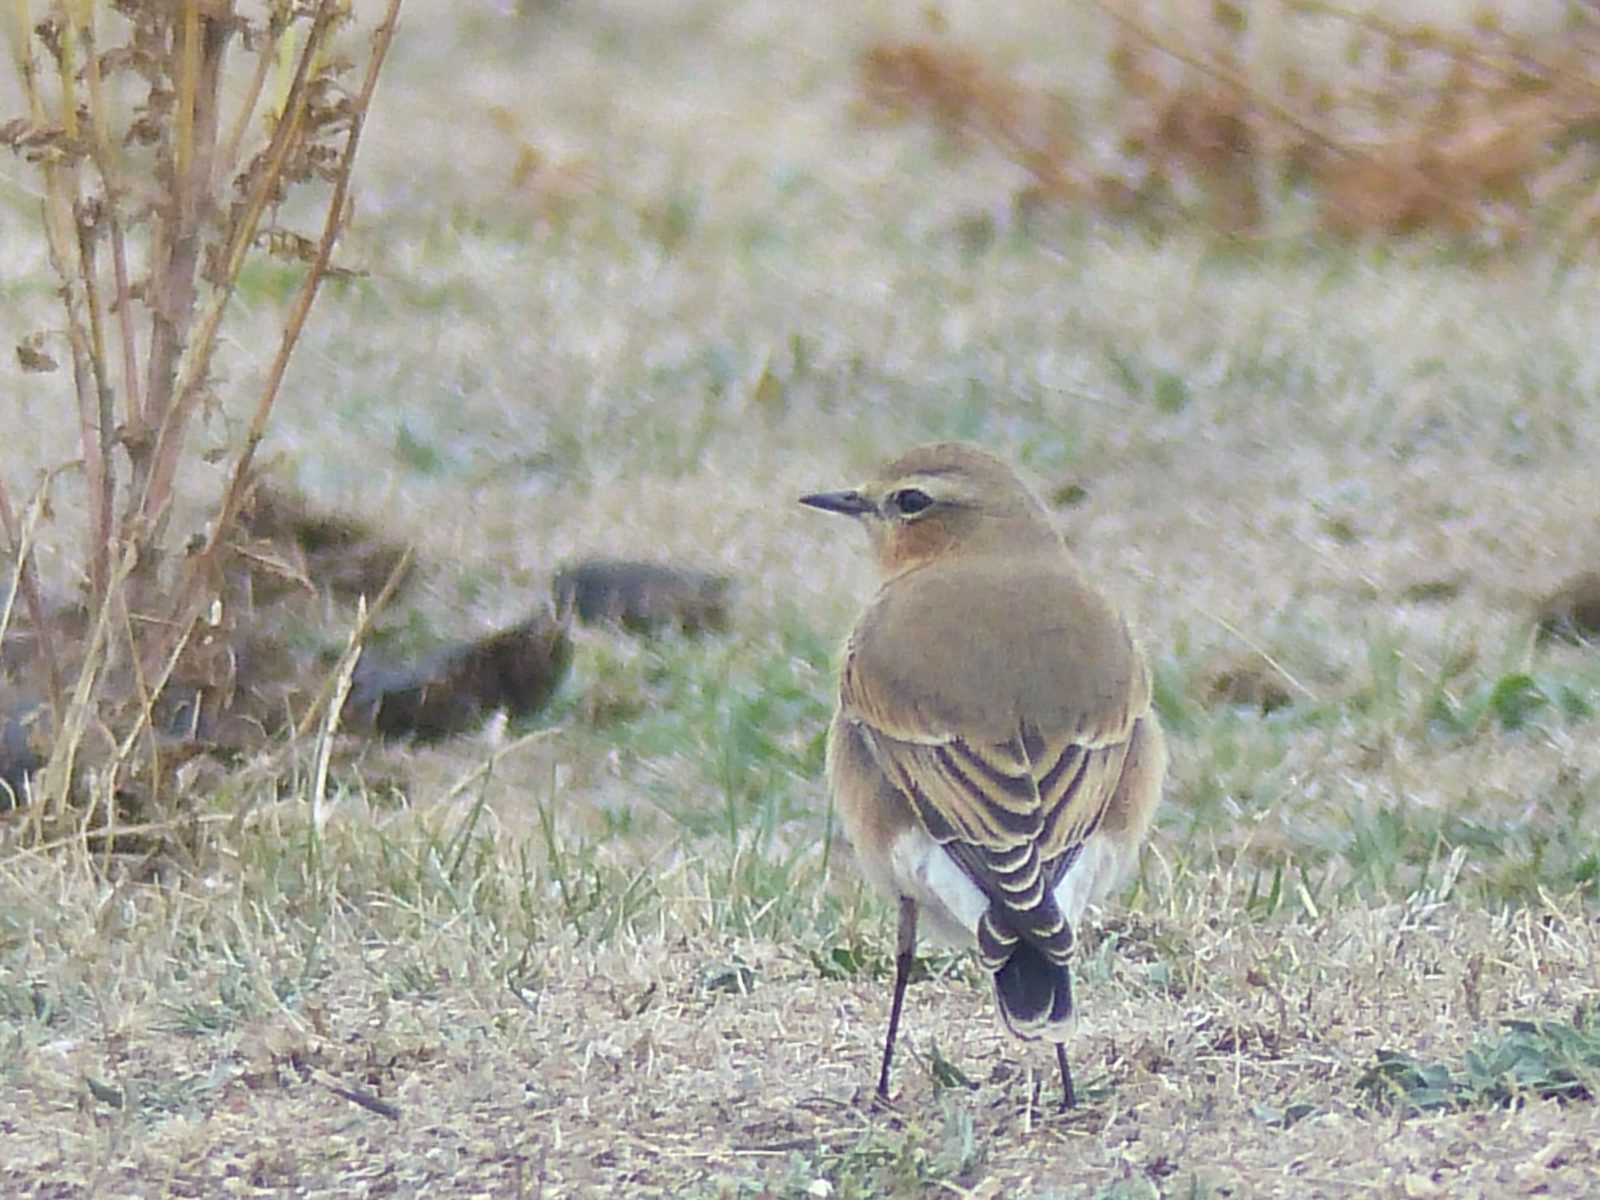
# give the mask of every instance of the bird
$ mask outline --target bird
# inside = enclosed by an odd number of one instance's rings
[[[888,1104],[890,1069],[921,918],[945,941],[975,947],[1005,1025],[1019,1038],[1055,1042],[1064,1111],[1076,1106],[1076,1095],[1065,1045],[1075,1018],[1070,971],[1075,925],[1087,906],[1113,889],[1133,867],[1159,801],[1168,764],[1164,734],[1153,705],[1150,669],[1126,619],[1070,553],[1043,504],[1005,461],[975,446],[945,441],[911,449],[856,488],[804,495],[802,505],[857,519],[867,530],[881,582],[846,641],[826,755],[826,775],[836,810],[865,879],[897,905],[895,980],[876,1093]]]

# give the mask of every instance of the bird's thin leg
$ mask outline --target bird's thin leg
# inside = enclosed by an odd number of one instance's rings
[[[915,901],[903,896],[899,903],[899,917],[895,966],[896,971],[891,1009],[884,1047],[877,1095],[887,1102],[890,1069],[905,992],[913,964],[916,939],[917,914]]]
[[[1076,1106],[1076,1096],[1067,1054],[1064,1043],[1056,1042],[1056,1052],[1062,1087],[1062,1093],[1061,1112],[1067,1112]]]

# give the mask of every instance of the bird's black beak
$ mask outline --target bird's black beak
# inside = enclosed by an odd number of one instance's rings
[[[802,504],[825,511],[851,516],[859,516],[875,510],[875,506],[855,490],[846,490],[809,494],[799,498]]]

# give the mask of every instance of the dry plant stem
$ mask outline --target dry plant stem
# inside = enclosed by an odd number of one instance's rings
[[[45,664],[52,710],[56,715],[62,712],[63,685],[53,634],[47,621],[39,589],[32,551],[32,531],[50,480],[46,480],[30,509],[25,524],[19,528],[7,490],[0,480],[0,520],[15,558],[12,586],[6,598],[4,618],[0,620],[0,639],[8,627],[16,592],[20,590],[37,634],[40,653]]]
[[[107,652],[110,606],[103,606],[91,623],[91,633],[70,702],[61,717],[58,731],[43,773],[43,794],[47,803],[34,806],[36,841],[52,798],[63,814],[66,809],[76,757],[90,718],[96,684],[102,673],[110,664]],[[135,547],[126,546],[117,569],[109,583],[112,588],[121,589],[137,565]],[[115,803],[110,796],[107,803]]]
[[[358,648],[363,645],[373,622],[384,610],[401,582],[410,570],[414,555],[412,549],[408,547],[401,557],[378,595],[369,606],[363,604],[356,628],[352,634],[352,644]],[[304,737],[317,722],[338,687],[341,672],[337,668],[295,727],[295,737]]]
[[[343,13],[338,4],[324,3],[318,10],[296,65],[296,70],[252,190],[236,214],[219,257],[220,266],[200,318],[193,326],[156,440],[149,476],[141,494],[136,482],[135,492],[149,538],[156,537],[164,521],[182,442],[182,431],[199,402],[217,333],[238,272],[255,237],[262,214],[303,131],[309,105],[313,71]],[[212,523],[206,547],[191,560],[189,573],[175,592],[169,627],[188,630],[209,596],[201,581],[215,577],[216,551],[235,521],[251,466],[287,362],[326,266],[342,212],[360,124],[393,30],[399,0],[394,0],[384,25],[375,33],[374,52],[335,185],[321,253],[311,267],[250,425],[246,445],[236,462],[219,516]],[[154,662],[166,653],[157,642],[147,654],[146,662]],[[191,161],[189,174],[197,186],[205,181],[200,168]],[[208,133],[206,162],[215,132],[214,122]]]
[[[153,710],[192,639],[196,622],[192,619],[177,638],[153,684],[147,682],[142,665],[137,655],[131,655],[131,666],[140,699],[139,714],[134,724],[118,746],[110,768],[110,778],[118,779],[142,734],[153,725]],[[150,783],[152,804],[158,802],[162,776],[159,767],[159,750],[152,738],[150,742]],[[125,601],[117,605],[129,647],[139,645],[132,628],[133,615],[129,613]],[[115,816],[115,807],[108,799],[106,834],[111,834]],[[93,813],[92,803],[87,812]]]
[[[69,281],[66,285],[68,315],[67,334],[71,351],[81,451],[90,510],[88,555],[91,611],[98,612],[106,595],[109,547],[109,520],[111,483],[107,471],[108,465],[96,427],[99,406],[91,361],[93,354],[84,335],[81,315],[72,296],[78,289]]]
[[[83,200],[79,162],[45,164],[44,216],[51,261],[62,283],[78,411],[79,431],[90,509],[88,561],[92,612],[103,603],[109,568],[114,482],[112,393],[105,372],[104,306],[99,291],[95,258],[96,226],[102,215]],[[107,192],[106,209],[114,208],[107,166],[105,108],[91,18],[91,4],[70,5],[70,24],[63,27],[55,52],[60,81],[62,128],[70,140],[84,141],[79,124],[76,64],[80,47],[90,94],[89,113],[93,136],[88,139]],[[45,108],[27,47],[26,5],[18,4],[18,20],[22,26],[17,49],[18,67],[35,121],[42,122]],[[131,317],[127,297],[125,254],[117,222],[114,244],[125,354],[131,348]]]
[[[73,202],[78,244],[78,263],[83,307],[88,319],[87,345],[83,330],[75,319],[69,325],[69,339],[72,345],[75,386],[79,402],[83,457],[92,512],[90,522],[91,614],[105,601],[115,487],[113,394],[105,377],[104,337],[94,249],[94,237],[80,199],[75,197]],[[77,169],[71,172],[76,191]]]
[[[4,645],[5,636],[9,629],[19,588],[19,582],[24,560],[19,556],[12,569],[10,583],[4,593],[0,595],[0,646]],[[0,669],[4,666],[3,658],[0,658]]]
[[[335,669],[331,699],[327,705],[314,751],[313,789],[311,798],[314,831],[319,837],[324,827],[327,813],[326,806],[327,783],[332,754],[333,740],[343,708],[352,686],[354,672],[362,651],[362,640],[370,621],[364,597],[358,606],[358,618]]]
[[[1247,96],[1279,120],[1298,130],[1311,140],[1327,149],[1344,156],[1355,156],[1356,152],[1333,136],[1277,100],[1258,89],[1240,74],[1214,61],[1174,44],[1109,0],[1085,0],[1089,4],[1105,13],[1122,26],[1158,50],[1206,75],[1219,80]]]
[[[1288,0],[1288,6],[1296,11],[1313,16],[1328,16],[1371,31],[1398,43],[1421,49],[1435,49],[1461,60],[1470,61],[1496,74],[1507,74],[1506,63],[1492,58],[1470,40],[1437,25],[1409,26],[1386,17],[1375,11],[1360,11],[1326,0]]]
[[[142,411],[136,336],[133,323],[132,298],[128,273],[125,231],[117,205],[108,188],[107,213],[112,253],[115,293],[115,306],[119,322],[119,332],[123,353],[124,403],[130,422],[135,422]],[[130,430],[142,431],[142,425],[130,424]]]
[[[255,69],[243,100],[227,137],[215,158],[212,192],[219,192],[235,171],[239,158],[240,148],[251,125],[270,69],[277,56],[277,49],[286,33],[286,26],[274,15],[269,31],[270,45],[257,51]]]
[[[144,521],[155,528],[166,511],[171,479],[175,473],[181,437],[175,438],[173,431],[180,428],[198,403],[220,325],[245,256],[252,242],[268,197],[277,183],[300,130],[308,101],[307,90],[312,65],[333,23],[326,5],[317,18],[301,53],[282,113],[274,125],[272,138],[262,157],[265,165],[229,230],[221,258],[222,265],[198,321],[193,324],[186,351],[176,369],[177,378],[166,395],[177,398],[158,425],[155,448],[130,443],[130,456],[149,455],[151,473],[142,480],[136,467],[132,501]],[[156,466],[165,459],[166,467]]]
[[[213,557],[222,537],[231,526],[244,499],[254,457],[265,434],[265,427],[292,353],[320,287],[343,224],[350,179],[366,115],[397,24],[401,0],[390,0],[383,20],[374,33],[362,89],[353,102],[344,150],[335,174],[333,193],[328,203],[324,227],[316,253],[286,321],[279,348],[270,368],[242,449],[234,466],[221,511],[213,522],[207,544],[197,559],[197,570]],[[305,62],[309,60],[313,44],[308,40]]]
[[[100,408],[93,342],[86,330],[94,281],[85,257],[78,170],[72,163],[47,159],[41,166],[45,187],[41,207],[47,251],[54,273],[61,282],[67,334],[72,360],[80,440],[90,504],[88,561],[91,586],[91,606],[98,606],[103,598],[109,567],[109,524],[107,517],[110,491],[101,439],[94,426]],[[17,65],[29,103],[30,116],[37,125],[48,123],[36,68],[26,40],[30,31],[25,3],[18,5],[17,19],[20,24]],[[62,123],[69,135],[76,131],[76,108],[69,45],[57,47],[57,63],[64,98]]]
[[[93,4],[85,2],[71,6],[75,31],[83,49],[83,72],[89,95],[88,111],[92,133],[91,154],[103,188],[103,218],[107,228],[112,255],[114,293],[112,307],[118,318],[118,334],[121,345],[124,405],[130,440],[139,440],[142,419],[136,337],[127,266],[126,237],[120,207],[122,187],[117,175],[110,143],[108,102],[105,96],[95,31]],[[103,409],[102,440],[109,444],[113,422],[108,409]]]
[[[197,0],[184,0],[174,153],[169,196],[157,220],[157,253],[149,284],[152,325],[145,391],[144,426],[157,431],[153,446],[129,443],[129,453],[134,465],[133,492],[144,527],[133,536],[156,541],[166,513],[188,420],[197,402],[204,372],[186,371],[188,386],[179,387],[181,359],[196,357],[184,352],[194,317],[206,194],[217,130],[221,72],[232,21],[200,15]],[[202,363],[209,361],[209,343],[199,356]]]
[[[32,22],[28,8],[27,0],[12,0],[9,5],[7,37],[11,47],[14,65],[25,96],[29,104],[29,115],[36,126],[42,123],[43,113],[42,101],[37,85],[36,69],[31,51]]]
[[[154,834],[168,835],[197,827],[220,827],[237,820],[237,814],[209,813],[189,813],[182,816],[164,820],[119,826],[116,832],[123,837],[143,837]],[[7,848],[17,859],[28,858],[42,862],[61,849],[81,846],[83,842],[82,830],[75,830],[72,834],[51,839]]]
[[[109,540],[115,483],[111,454],[110,390],[104,375],[104,338],[94,250],[94,217],[83,196],[81,160],[73,157],[55,175],[56,193],[49,199],[73,233],[75,256],[61,255],[68,272],[61,274],[67,294],[68,332],[79,412],[80,440],[90,503],[90,538],[91,614],[104,602],[110,549]],[[58,41],[53,44],[61,91],[60,114],[65,135],[73,143],[81,140],[76,74],[78,22],[62,25]]]

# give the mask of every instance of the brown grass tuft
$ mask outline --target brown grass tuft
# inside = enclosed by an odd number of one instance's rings
[[[1487,18],[1469,35],[1452,35],[1424,21],[1391,21],[1319,0],[1302,0],[1279,18],[1294,33],[1333,22],[1344,30],[1344,64],[1281,51],[1282,29],[1257,29],[1267,18],[1229,3],[1212,5],[1209,23],[1162,25],[1142,18],[1139,6],[1100,4],[1119,29],[1105,62],[1112,88],[1096,104],[1071,107],[1062,95],[1018,82],[974,50],[951,41],[878,42],[863,54],[860,85],[867,112],[932,123],[961,147],[987,146],[1025,168],[1031,178],[1025,197],[1166,221],[1197,216],[1224,233],[1259,234],[1281,199],[1297,191],[1312,196],[1319,224],[1332,233],[1398,236],[1433,231],[1483,245],[1518,244],[1539,233],[1587,241],[1600,218],[1600,192],[1592,183],[1600,155],[1593,132],[1600,117],[1600,13],[1580,5],[1561,34],[1514,34]]]

